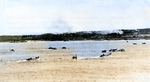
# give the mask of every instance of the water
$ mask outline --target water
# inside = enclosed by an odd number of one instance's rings
[[[5,61],[13,61],[25,59],[31,57],[33,57],[41,55],[41,50],[45,50],[49,48],[50,47],[56,47],[57,49],[61,49],[62,47],[66,47],[73,52],[71,53],[73,54],[77,54],[78,56],[78,58],[85,58],[94,57],[98,57],[103,54],[102,53],[101,51],[104,50],[114,49],[119,49],[123,48],[128,45],[132,45],[132,43],[142,44],[143,42],[147,42],[145,43],[150,44],[150,41],[148,40],[129,40],[128,43],[124,40],[120,40],[116,41],[65,41],[67,42],[62,41],[58,41],[36,42],[19,43],[0,43],[0,60]],[[15,49],[16,51],[14,52],[8,51],[11,49]]]

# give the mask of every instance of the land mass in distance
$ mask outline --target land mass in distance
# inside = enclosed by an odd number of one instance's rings
[[[35,40],[48,41],[65,41],[82,40],[132,40],[147,39],[145,40],[150,39],[150,28],[146,28],[142,29],[123,29],[112,31],[87,31],[73,32],[69,32],[58,34],[51,33],[47,33],[39,35],[1,35],[0,38],[0,42],[26,42],[28,40],[33,40],[37,41]]]

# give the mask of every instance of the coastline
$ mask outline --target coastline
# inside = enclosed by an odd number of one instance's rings
[[[7,63],[1,67],[0,68],[1,73],[0,74],[0,82],[51,82],[100,82],[138,82],[149,81],[150,79],[150,59],[149,61],[150,54],[149,56],[150,50],[150,46],[149,44],[141,45],[143,44],[139,44],[137,45],[130,45],[125,48],[126,52],[116,52],[112,53],[112,57],[92,58],[91,58],[72,60],[72,55],[68,49],[64,50],[50,51],[52,52],[48,54],[50,55],[44,54],[42,54],[40,61],[20,62],[15,62]]]

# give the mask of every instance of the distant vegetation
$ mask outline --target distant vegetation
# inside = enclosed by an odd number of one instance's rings
[[[63,41],[78,40],[128,40],[143,39],[150,39],[150,36],[139,36],[142,34],[150,34],[150,29],[148,28],[146,29],[142,29],[130,30],[126,30],[124,29],[120,30],[122,31],[121,35],[119,32],[115,32],[111,33],[103,34],[99,31],[85,31],[73,33],[68,33],[56,34],[48,33],[40,35],[26,35],[10,36],[0,36],[0,42],[24,42],[28,40],[35,40],[50,41]]]
[[[21,42],[24,42],[24,40],[22,40],[22,36],[0,36],[0,42],[19,42],[17,41]]]
[[[141,35],[142,34],[150,34],[150,28],[145,28],[147,29],[138,29]]]

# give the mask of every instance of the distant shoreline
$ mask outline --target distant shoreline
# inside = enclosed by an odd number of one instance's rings
[[[150,29],[146,29],[130,30],[125,30],[123,29],[118,31],[122,31],[122,33],[118,32],[114,32],[105,34],[104,35],[102,31],[84,31],[72,33],[67,33],[57,34],[47,33],[39,35],[6,35],[0,36],[0,42],[13,42],[11,43],[18,42],[25,42],[29,40],[36,41],[40,41],[38,40],[43,41],[78,41],[93,40],[97,41],[98,39],[98,41],[107,40],[139,40],[141,39],[150,40],[150,34],[149,36],[150,32],[149,33]]]
[[[23,42],[19,41],[12,41],[14,42],[10,41],[1,41],[0,43],[4,43],[2,42],[9,43],[21,43],[34,42],[47,42],[48,40],[25,40],[27,41],[21,41]],[[71,41],[119,41],[120,40],[121,42],[121,39],[117,40],[112,40],[114,39],[110,40],[68,40]],[[150,39],[130,39],[133,40],[150,40]],[[53,42],[57,42],[57,40],[55,41],[51,41],[50,39],[49,41]],[[122,40],[125,41],[131,41],[129,40]],[[63,42],[67,42],[69,41],[65,41]]]

